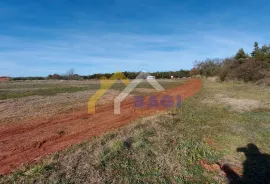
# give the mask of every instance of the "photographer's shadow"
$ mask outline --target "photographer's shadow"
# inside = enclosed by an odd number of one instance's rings
[[[241,148],[237,148],[237,152],[242,152],[246,155],[246,159],[243,163],[243,173],[242,177],[241,177],[227,165],[226,164],[221,167],[221,169],[225,172],[230,184],[236,184],[240,183],[247,184],[270,184],[270,155],[261,153],[258,148],[255,144],[248,144],[247,147]]]

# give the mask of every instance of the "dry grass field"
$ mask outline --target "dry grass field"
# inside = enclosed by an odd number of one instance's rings
[[[14,123],[22,121],[28,121],[36,119],[44,119],[49,120],[60,114],[68,113],[83,108],[87,109],[87,104],[88,100],[100,87],[99,81],[92,80],[86,81],[56,81],[51,80],[47,81],[19,81],[4,83],[0,83],[0,109],[1,115],[0,120],[0,124],[9,123]],[[115,97],[125,88],[125,85],[119,81],[117,81],[98,102],[97,106],[107,103],[112,102]],[[152,94],[156,92],[148,82],[145,81],[140,84],[137,87],[131,94],[146,95]],[[159,83],[166,89],[177,87],[186,80],[158,80]]]
[[[23,165],[12,173],[0,176],[0,183],[227,183],[226,173],[221,170],[219,165],[228,164],[239,176],[243,183],[269,183],[270,159],[268,153],[270,153],[270,88],[251,84],[236,82],[221,83],[204,79],[202,89],[192,97],[184,101],[180,111],[169,110],[163,113],[141,118],[124,127],[117,129],[44,157],[36,163]],[[22,121],[23,118],[34,118],[31,116],[42,116],[42,113],[38,113],[38,108],[45,108],[41,111],[47,112],[46,116],[52,117],[61,112],[71,111],[84,106],[89,96],[98,88],[92,90],[87,89],[79,92],[71,91],[48,96],[32,96],[13,99],[1,100],[1,123],[11,123],[15,120]],[[184,81],[161,81],[166,88],[172,88],[182,84]],[[257,146],[259,150],[251,156],[243,150],[249,150],[251,144]],[[116,87],[109,91],[105,98],[112,99],[118,91]],[[152,91],[143,83],[137,93],[148,93]],[[69,84],[73,87],[87,88],[88,82],[79,82],[75,84]],[[17,83],[9,89],[16,89]],[[1,86],[2,92],[8,88]]]

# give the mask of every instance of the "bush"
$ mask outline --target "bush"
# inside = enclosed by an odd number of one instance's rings
[[[231,70],[239,65],[238,61],[236,59],[232,58],[226,58],[222,63],[220,68],[219,75],[220,81],[223,81],[228,80],[228,76],[230,75]]]
[[[223,62],[223,60],[221,59],[208,59],[204,61],[195,61],[195,70],[198,71],[199,74],[203,76],[209,77],[210,76],[217,76],[219,74],[221,65]]]
[[[264,66],[265,66],[265,62],[261,61],[261,62],[256,61],[252,59],[247,59],[244,63],[240,64],[236,67],[231,70],[229,78],[232,79],[242,80],[245,82],[250,82],[248,81],[255,82],[264,78],[265,78],[268,71]]]

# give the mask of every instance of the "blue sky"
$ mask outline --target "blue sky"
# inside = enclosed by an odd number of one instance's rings
[[[124,71],[163,71],[168,70],[191,69],[195,60],[202,60],[208,58],[219,58],[233,55],[240,48],[244,48],[247,52],[251,52],[255,40],[262,44],[270,44],[270,2],[266,0],[242,0],[234,1],[228,0],[224,1],[214,0],[189,0],[184,1],[178,0],[99,0],[95,1],[89,0],[80,1],[54,0],[45,0],[41,1],[31,0],[26,1],[16,0],[1,0],[0,7],[0,75],[17,76],[46,76],[53,73],[63,74],[72,68],[78,73],[84,75],[107,72]]]

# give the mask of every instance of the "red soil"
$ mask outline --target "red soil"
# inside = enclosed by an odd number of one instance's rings
[[[221,167],[217,164],[210,164],[205,160],[201,160],[201,162],[200,160],[201,164],[203,167],[204,168],[209,171],[221,171]]]
[[[74,112],[57,117],[53,120],[49,121],[44,121],[37,119],[36,121],[28,122],[17,122],[5,125],[0,125],[0,174],[7,174],[11,172],[22,164],[38,161],[43,156],[63,149],[71,145],[76,144],[109,131],[123,126],[127,124],[131,121],[143,116],[142,114],[133,112],[134,106],[134,98],[129,98],[121,103],[121,115],[113,115],[113,104],[107,104],[97,108],[97,112],[92,115],[87,114],[87,109],[80,110],[75,113]],[[188,81],[182,85],[174,89],[172,89],[156,94],[159,100],[164,94],[172,96],[181,95],[182,99],[183,100],[193,95],[201,89],[202,85],[202,80],[195,78]],[[148,116],[151,112],[147,114]]]

